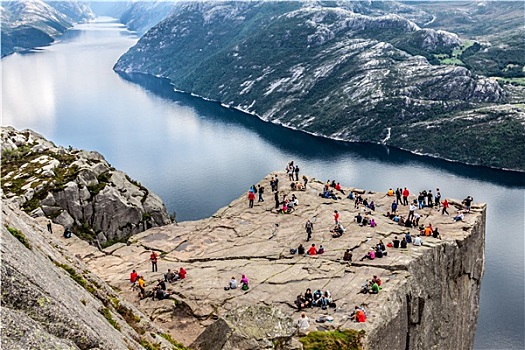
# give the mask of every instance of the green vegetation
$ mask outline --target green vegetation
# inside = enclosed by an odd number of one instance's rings
[[[31,249],[33,249],[32,248],[29,242],[23,233],[18,230],[18,229],[11,227],[7,227],[7,230],[24,245],[26,248]]]
[[[161,348],[160,343],[151,344],[147,339],[143,338],[141,338],[140,341],[140,345],[146,349],[147,350],[161,350]]]
[[[89,292],[94,295],[95,295],[95,288],[86,281],[83,276],[78,274],[75,269],[70,266],[66,264],[62,264],[55,261],[52,261],[56,264],[55,265],[65,270],[69,274],[72,279]]]
[[[99,311],[113,327],[119,331],[121,330],[120,326],[118,324],[113,318],[110,311],[107,307],[105,307],[100,309],[99,310]]]
[[[184,346],[173,339],[170,334],[166,333],[160,333],[161,338],[162,337],[172,344],[174,350],[189,350],[189,348],[184,347]]]
[[[525,77],[512,78],[496,77],[492,77],[502,83],[506,84],[510,84],[521,85],[525,86]]]
[[[304,350],[362,350],[362,339],[365,333],[364,331],[346,330],[342,331],[338,330],[332,331],[317,331],[309,333],[307,336],[300,338],[300,342],[304,345]]]

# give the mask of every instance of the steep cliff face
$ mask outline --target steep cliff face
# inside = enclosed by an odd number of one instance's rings
[[[35,220],[2,199],[1,252],[1,277],[2,283],[1,304],[2,310],[1,335],[3,348],[16,350],[41,349],[113,349],[117,350],[144,349],[182,349],[178,345],[169,342],[165,333],[153,324],[132,304],[125,301],[99,277],[89,272],[88,267],[66,250],[60,233],[50,234],[45,227],[46,220]],[[59,231],[58,226],[54,225],[55,230]]]
[[[157,322],[167,325],[179,334],[184,344],[203,349],[243,349],[262,348],[301,349],[297,334],[286,326],[299,315],[294,305],[295,297],[309,288],[330,291],[337,306],[326,311],[316,308],[305,310],[311,321],[311,331],[317,328],[313,320],[326,314],[334,320],[321,325],[324,330],[350,330],[359,335],[361,349],[433,349],[472,348],[479,304],[480,281],[483,273],[484,253],[485,206],[477,203],[463,221],[456,222],[435,208],[425,208],[418,211],[421,216],[420,226],[431,224],[439,229],[442,238],[423,237],[424,245],[420,247],[411,244],[405,249],[387,248],[387,257],[371,260],[360,260],[380,239],[386,243],[407,233],[418,234],[420,229],[401,226],[384,216],[390,209],[392,198],[382,194],[352,188],[377,207],[369,214],[377,223],[376,227],[360,226],[353,220],[357,213],[369,212],[364,206],[354,207],[354,203],[343,196],[337,200],[319,198],[324,183],[311,180],[306,191],[290,191],[283,174],[278,174],[281,181],[281,194],[296,195],[300,203],[291,214],[277,214],[272,200],[255,204],[254,208],[248,208],[247,199],[243,196],[207,219],[150,229],[135,236],[129,245],[116,245],[107,249],[108,255],[97,254],[92,246],[79,247],[73,242],[71,247],[93,270],[111,284],[125,291],[122,275],[133,268],[143,271],[148,280],[156,280],[169,268],[177,271],[182,265],[188,272],[186,279],[169,285],[178,301],[169,314],[164,304],[141,302],[141,308]],[[363,283],[375,274],[383,279],[382,291],[376,295],[358,293]],[[296,248],[300,243],[308,248],[310,244],[323,245],[326,253],[314,256],[292,255],[289,248]],[[239,279],[242,273],[250,279],[250,290],[224,290],[232,275]],[[355,323],[348,319],[356,304],[364,306],[368,313],[367,323]],[[334,210],[338,210],[346,232],[338,239],[332,236]],[[150,272],[148,256],[151,249],[161,253],[158,272]],[[303,225],[308,218],[314,222],[313,238],[307,243]],[[352,249],[353,259],[351,263],[341,260],[346,249]],[[451,214],[461,207],[461,203],[449,199],[452,205]],[[399,215],[407,216],[408,206],[399,208]],[[261,332],[274,341],[270,344],[260,337]],[[258,184],[267,187],[270,175]],[[240,317],[247,306],[254,306]]]
[[[75,233],[89,240],[97,240],[103,246],[112,241],[126,240],[129,236],[151,227],[167,224],[171,221],[162,200],[122,172],[111,167],[99,153],[58,147],[32,131],[19,132],[8,127],[1,130],[2,146],[2,188],[6,197],[33,216],[44,216],[61,225],[72,228]]]
[[[519,126],[511,138],[498,135],[482,151],[468,147],[479,136],[476,118],[467,123],[475,135],[463,135],[459,129],[451,125],[443,132],[463,139],[457,152],[441,145],[442,133],[431,130],[423,137],[412,137],[408,144],[402,135],[412,133],[411,124],[422,122],[447,124],[453,115],[489,105],[501,104],[507,101],[507,94],[496,81],[473,73],[464,66],[440,64],[438,57],[452,57],[455,51],[465,49],[466,45],[456,34],[442,30],[423,28],[403,16],[403,9],[395,8],[400,13],[388,13],[388,4],[380,11],[371,4],[356,6],[334,4],[291,2],[202,2],[178,4],[171,15],[147,32],[138,43],[119,59],[114,69],[123,74],[136,72],[169,78],[176,89],[198,95],[253,114],[265,120],[318,135],[349,141],[383,143],[411,151],[430,154],[438,157],[476,164],[523,170],[524,165],[501,159],[509,139],[521,149],[525,149],[525,114],[520,106],[518,113],[508,113],[504,119],[489,123],[498,130]],[[418,18],[428,18],[414,11],[407,13]],[[390,137],[394,129],[407,131]],[[516,150],[511,158],[519,158]],[[506,66],[515,60],[508,58]],[[371,14],[364,14],[366,7]]]

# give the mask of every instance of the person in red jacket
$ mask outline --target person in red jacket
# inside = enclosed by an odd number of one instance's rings
[[[152,265],[152,272],[156,272],[157,270],[157,256],[155,252],[153,251],[152,251],[150,256],[150,260]]]
[[[315,244],[312,244],[308,251],[308,255],[317,255],[317,251],[315,247]]]
[[[255,196],[255,193],[251,191],[249,191],[248,195],[249,203],[249,207],[252,208],[253,208]]]
[[[409,190],[405,187],[402,193],[403,199],[403,205],[408,205],[408,202]]]
[[[130,272],[130,278],[131,288],[132,290],[135,286],[139,276],[138,277],[138,272],[137,274],[136,270],[132,270],[131,274]]]
[[[448,216],[449,214],[447,210],[449,206],[449,204],[447,200],[448,199],[444,199],[444,201],[442,203],[442,215],[446,213]]]
[[[340,216],[337,210],[334,210],[334,217],[335,225],[339,224],[339,220]]]
[[[185,279],[187,271],[182,267],[180,267],[179,274],[179,278],[181,279]]]

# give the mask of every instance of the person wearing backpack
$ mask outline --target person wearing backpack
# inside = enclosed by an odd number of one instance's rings
[[[259,192],[258,202],[264,202],[263,193],[264,195],[264,187],[263,187],[259,185],[258,186],[258,194]]]

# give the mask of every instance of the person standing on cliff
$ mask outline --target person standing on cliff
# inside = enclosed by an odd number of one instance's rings
[[[279,207],[280,202],[279,199],[279,192],[277,191],[276,190],[274,194],[275,204],[275,209],[278,209]]]
[[[435,205],[439,208],[441,203],[441,194],[439,188],[436,188],[435,202],[434,200]]]
[[[295,172],[295,177],[296,181],[299,181],[299,172],[300,170],[298,166],[296,165],[294,170]]]
[[[54,233],[52,231],[52,225],[51,221],[48,221],[47,225],[47,229],[50,233]]]
[[[307,234],[307,240],[306,240],[308,243],[311,238],[311,236],[313,229],[313,223],[308,219],[305,225],[305,229]]]
[[[334,210],[334,217],[335,225],[339,224],[339,220],[340,216],[337,210]]]
[[[400,204],[398,203],[402,202],[402,198],[401,197],[402,193],[400,188],[397,188],[395,193],[396,195],[396,204]]]
[[[264,187],[259,185],[258,186],[258,191],[259,195],[258,202],[264,202],[263,193],[264,195]]]
[[[408,202],[409,190],[405,187],[402,193],[403,199],[403,204],[404,206],[408,205]]]
[[[304,174],[302,178],[303,180],[304,184],[304,188],[306,191],[306,186],[308,182],[308,179]]]
[[[443,214],[449,215],[448,211],[447,210],[449,206],[449,204],[446,198],[445,198],[443,202],[442,203],[443,208],[442,209],[442,215],[445,215]]]
[[[248,196],[249,204],[249,208],[253,208],[255,196],[255,193],[251,191],[249,191]]]
[[[150,256],[150,260],[152,265],[152,272],[157,272],[157,256],[155,252],[153,251],[152,251]]]

